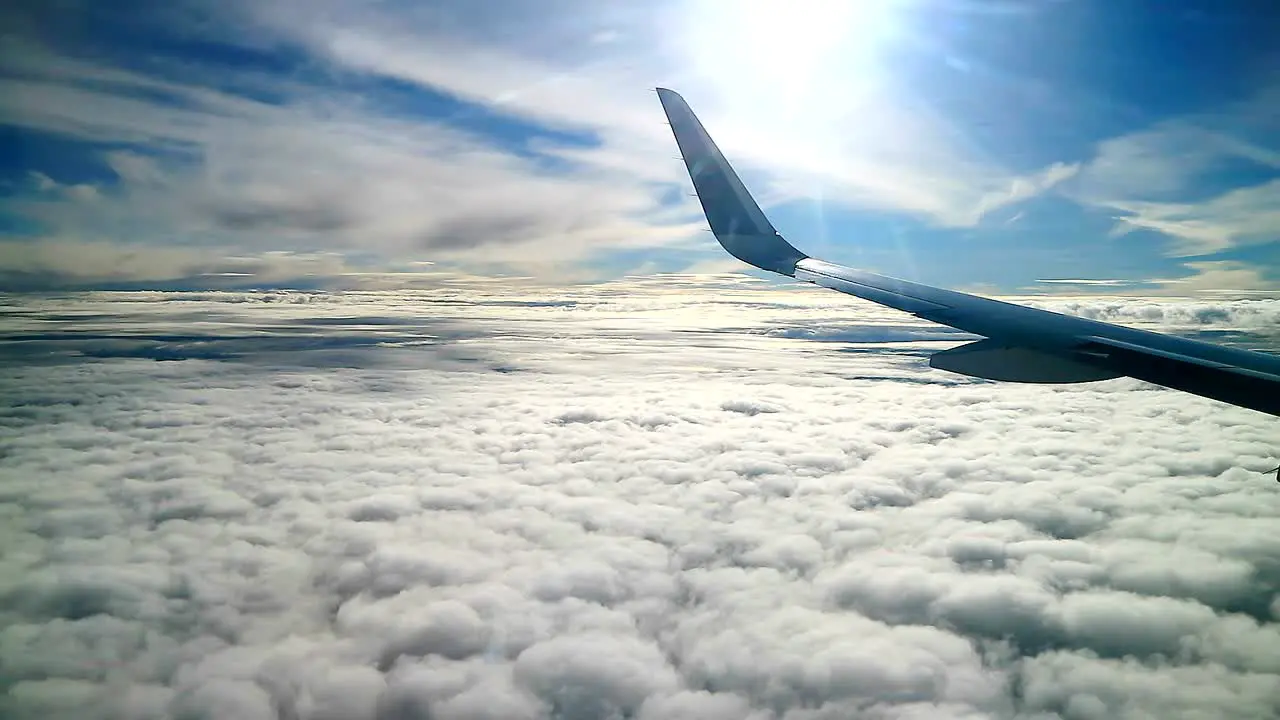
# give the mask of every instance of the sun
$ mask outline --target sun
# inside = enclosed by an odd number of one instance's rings
[[[690,50],[698,71],[721,82],[745,83],[792,95],[841,77],[856,81],[858,76],[876,72],[875,56],[890,36],[901,0],[707,0],[695,0],[691,7]]]

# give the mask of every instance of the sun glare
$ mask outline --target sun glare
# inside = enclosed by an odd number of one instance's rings
[[[902,0],[740,0],[730,3],[713,0],[705,0],[695,6],[695,42],[692,48],[701,71],[720,82],[752,85],[791,95],[800,94],[820,83],[822,78],[875,73],[874,56],[889,34],[896,6]]]

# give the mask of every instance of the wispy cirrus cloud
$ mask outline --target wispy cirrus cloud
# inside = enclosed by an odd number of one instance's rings
[[[1280,83],[1262,88],[1249,99],[1215,111],[1162,121],[1147,129],[1100,142],[1095,157],[1085,165],[1070,189],[1081,201],[1119,212],[1112,235],[1119,237],[1138,229],[1158,232],[1172,239],[1167,254],[1177,257],[1208,255],[1233,248],[1280,242],[1280,145],[1276,145],[1276,109],[1280,107]]]
[[[1191,297],[1203,295],[1231,295],[1249,297],[1280,297],[1280,287],[1256,264],[1227,260],[1186,261],[1178,267],[1186,272],[1179,277],[1132,279],[1038,279],[1037,283],[1070,293],[1091,294],[1100,290],[1124,295],[1158,297]],[[1044,287],[1027,287],[1028,291],[1042,292]]]
[[[1135,229],[1153,230],[1174,238],[1168,253],[1179,257],[1205,255],[1250,244],[1267,244],[1280,242],[1280,178],[1256,186],[1234,189],[1200,203],[1185,203],[1126,201],[1111,201],[1102,204],[1121,212],[1112,235],[1119,238]]]

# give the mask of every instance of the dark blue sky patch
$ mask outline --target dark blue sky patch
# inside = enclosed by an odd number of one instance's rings
[[[1161,0],[1073,0],[1069,1],[1026,3],[1027,12],[977,14],[948,12],[944,3],[931,9],[931,16],[921,19],[921,57],[937,61],[952,58],[975,68],[1041,82],[1071,94],[1081,90],[1132,113],[1132,122],[1151,121],[1170,114],[1184,114],[1234,100],[1251,91],[1268,60],[1280,54],[1273,41],[1280,26],[1280,12],[1273,3],[1257,0],[1232,3],[1190,0],[1172,5]]]
[[[76,140],[63,136],[0,124],[0,197],[29,193],[39,188],[31,173],[39,172],[62,184],[114,182],[116,174],[103,162],[101,152],[111,148],[102,144]]]
[[[1152,0],[1074,0],[1070,2],[1025,3],[1021,12],[979,13],[951,10],[939,3],[917,17],[913,33],[886,53],[894,73],[908,90],[957,123],[965,138],[1017,170],[1027,170],[1053,162],[1086,159],[1097,140],[1141,129],[1167,116],[1197,113],[1247,99],[1256,89],[1260,74],[1268,68],[1267,56],[1280,60],[1280,6],[1267,2],[1216,3],[1197,0],[1174,4]]]
[[[436,122],[464,128],[466,132],[485,137],[500,149],[530,159],[553,162],[530,145],[535,141],[570,147],[590,147],[599,144],[593,133],[549,127],[505,113],[400,79],[359,73],[343,73],[333,77],[341,88],[359,98],[369,108],[393,118]]]

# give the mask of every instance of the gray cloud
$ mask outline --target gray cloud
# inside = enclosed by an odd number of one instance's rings
[[[359,253],[383,262],[422,259],[532,266],[579,261],[617,248],[658,246],[688,240],[695,226],[689,205],[668,206],[649,175],[641,176],[590,136],[576,141],[573,158],[561,153],[561,143],[516,138],[514,148],[490,137],[460,131],[446,121],[408,120],[332,85],[317,86],[283,78],[272,80],[246,73],[227,88],[193,70],[178,81],[155,69],[122,67],[58,46],[52,49],[25,35],[0,42],[0,53],[14,60],[0,79],[0,123],[102,146],[101,167],[115,178],[81,183],[40,171],[5,202],[5,211],[39,229],[44,250],[23,249],[0,258],[0,265],[23,287],[101,274],[99,265],[76,251],[87,244],[108,248],[122,256],[132,253],[172,255],[177,244],[188,254],[260,254],[264,251]],[[61,266],[30,272],[26,255],[61,255]],[[167,280],[133,262],[128,280]]]
[[[1280,710],[1278,493],[1261,471],[1275,463],[1274,422],[1265,416],[1125,380],[1060,388],[982,383],[928,369],[922,355],[964,340],[833,294],[768,289],[751,280],[666,277],[554,290],[507,283],[389,293],[111,293],[13,298],[6,312],[0,474],[0,680],[11,717],[206,718],[914,718],[1268,717]],[[1096,299],[1097,308],[1177,328],[1183,311],[1141,299]],[[1207,323],[1232,323],[1248,313],[1205,314],[1199,305],[1184,310]],[[122,342],[148,343],[153,354],[95,352]]]

